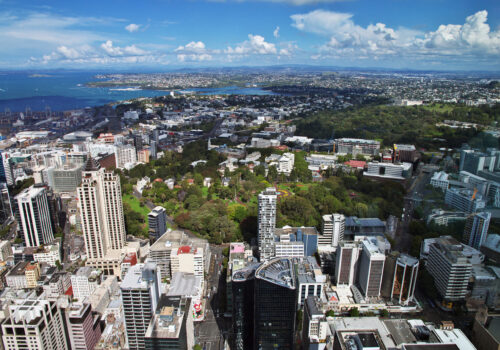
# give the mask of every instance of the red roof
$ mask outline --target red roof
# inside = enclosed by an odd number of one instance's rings
[[[162,182],[164,181],[160,178],[157,178],[153,181],[156,182]]]
[[[354,168],[364,168],[366,165],[366,161],[353,160],[349,160],[351,161],[344,162],[344,164]]]
[[[63,294],[71,296],[73,295],[73,289],[71,285],[66,292]]]
[[[123,262],[124,263],[130,263],[131,266],[133,266],[137,264],[137,258],[136,253],[129,253],[124,257]]]
[[[191,249],[191,247],[189,246],[182,246],[178,248],[178,254],[183,254],[190,253]]]

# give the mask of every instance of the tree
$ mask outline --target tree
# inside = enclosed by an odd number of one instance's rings
[[[328,310],[325,315],[327,317],[333,317],[335,316],[335,312],[332,310]]]
[[[359,317],[360,315],[359,311],[357,307],[354,307],[350,309],[349,312],[350,317]]]
[[[201,345],[197,344],[193,346],[193,350],[202,350],[203,349]]]
[[[60,261],[58,260],[56,260],[55,263],[56,266],[59,271],[60,271],[64,268],[63,267]]]
[[[387,318],[389,315],[389,313],[387,309],[383,309],[381,312],[381,317],[383,317]]]

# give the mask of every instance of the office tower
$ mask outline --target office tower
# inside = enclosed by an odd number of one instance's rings
[[[414,292],[418,274],[419,260],[406,254],[401,254],[398,252],[393,252],[386,257],[384,269],[381,295],[397,302],[402,305],[406,305],[409,303],[414,301]]]
[[[323,215],[322,220],[322,233],[318,240],[318,244],[324,246],[330,246],[336,248],[339,244],[344,238],[345,226],[345,219],[344,215],[340,214],[330,214],[328,215]]]
[[[306,299],[310,296],[314,296],[321,297],[326,281],[327,276],[323,274],[314,257],[306,257],[308,258],[297,260],[295,268],[297,275],[297,284],[298,298],[297,307],[299,308],[303,306]]]
[[[135,164],[137,161],[137,152],[135,148],[133,146],[129,145],[120,145],[115,147],[115,152],[116,168],[123,168],[129,165]]]
[[[141,135],[135,134],[137,135],[133,135],[133,140],[136,151],[139,151],[143,149],[143,140]]]
[[[75,192],[77,187],[81,184],[82,172],[81,165],[74,166],[65,166],[61,168],[56,168],[52,167],[47,170],[48,179],[48,183],[51,188],[57,193],[66,192]]]
[[[233,323],[234,341],[233,345],[236,350],[240,350],[253,349],[254,339],[254,299],[255,271],[261,264],[252,264],[236,271],[232,275],[232,292],[233,296],[232,300],[233,304],[232,309],[232,317]]]
[[[190,312],[191,299],[179,296],[167,296],[163,295],[160,299],[156,310],[147,329],[145,336],[145,350],[152,350],[177,349],[192,349],[194,344],[194,337],[193,318]]]
[[[254,311],[254,337],[255,341],[254,348],[259,349],[265,349],[274,348],[277,344],[280,348],[287,349],[292,349],[294,345],[294,337],[297,303],[296,277],[293,264],[290,259],[276,258],[263,263],[255,272]]]
[[[394,144],[393,147],[393,161],[396,162],[408,162],[412,163],[416,160],[417,156],[417,152],[415,147],[414,145],[400,144]]]
[[[90,304],[85,304],[71,304],[64,312],[69,341],[70,349],[75,350],[89,350],[94,349],[101,336],[100,317],[98,314],[94,315]],[[60,334],[61,338],[64,335]]]
[[[445,203],[450,206],[467,213],[474,213],[486,207],[486,202],[482,195],[478,193],[477,189],[474,190],[466,189],[448,188],[445,193]]]
[[[258,238],[260,258],[261,261],[265,261],[274,256],[274,233],[276,222],[276,214],[277,194],[276,189],[271,187],[259,194],[258,199]]]
[[[68,350],[69,347],[66,341],[65,332],[61,311],[58,307],[56,302],[47,300],[35,299],[32,294],[28,299],[16,299],[9,309],[10,314],[2,323],[2,337],[5,350]]]
[[[4,225],[5,223],[10,222],[13,218],[12,206],[10,198],[9,190],[7,184],[4,182],[0,182],[0,225]]]
[[[376,297],[380,296],[380,292],[383,274],[385,258],[385,252],[378,247],[377,240],[373,238],[362,240],[361,245],[362,249],[359,266],[359,277],[358,281],[365,296],[370,297],[374,296]]]
[[[9,154],[7,153],[2,152],[0,155],[1,166],[0,169],[0,182],[5,182],[9,185],[14,185],[14,182],[15,178],[13,174],[12,164],[11,159]]]
[[[151,139],[157,143],[159,143],[160,130],[158,129],[154,129],[152,132],[152,137]]]
[[[462,171],[464,170],[470,173],[477,175],[479,171],[483,171],[484,170],[492,172],[495,168],[496,156],[488,154],[469,149],[462,149],[460,155],[460,161],[459,170]]]
[[[124,248],[126,240],[125,225],[124,221],[120,182],[119,177],[111,172],[101,169],[99,165],[93,158],[89,158],[87,161],[83,170],[82,185],[77,189],[82,228],[87,256],[89,260],[103,259],[108,251],[112,249],[115,250]]]
[[[358,264],[360,253],[360,248],[358,242],[340,242],[338,247],[336,256],[335,273],[335,277],[336,285],[352,285],[356,283],[357,277]]]
[[[32,186],[24,190],[15,197],[16,205],[17,209],[16,214],[18,222],[19,228],[23,233],[24,237],[24,242],[27,247],[36,247],[45,244],[51,243],[54,239],[48,200],[45,188]]]
[[[148,215],[148,222],[150,239],[155,241],[164,234],[167,230],[167,217],[165,208],[160,206],[156,206]]]
[[[485,241],[488,234],[488,231],[491,218],[491,212],[479,212],[471,215],[467,217],[464,231],[463,238],[464,243],[474,248],[479,249]]]
[[[152,160],[157,159],[157,152],[158,142],[154,140],[153,139],[150,143],[150,156]]]
[[[467,292],[467,288],[472,271],[472,265],[470,260],[464,253],[464,248],[460,243],[450,236],[444,236],[436,239],[430,246],[426,268],[433,277],[438,291],[443,298],[448,301],[459,301],[464,299]]]
[[[61,220],[64,224],[67,215],[63,211],[63,207],[61,197],[56,193],[49,189],[46,191],[49,210],[51,222],[53,229],[61,228]]]
[[[181,246],[181,247],[172,249],[170,258],[171,262],[171,271],[172,275],[177,272],[191,273],[196,276],[203,277],[204,275],[204,255],[203,248],[196,248],[189,246]]]
[[[123,309],[128,346],[130,350],[145,349],[145,333],[154,314],[158,304],[160,293],[159,277],[156,264],[152,263],[138,264],[130,267],[123,281],[120,286],[121,290]]]

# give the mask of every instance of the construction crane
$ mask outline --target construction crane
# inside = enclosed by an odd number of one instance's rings
[[[471,200],[474,200],[478,191],[477,188],[474,188],[474,190],[473,194],[471,198]]]

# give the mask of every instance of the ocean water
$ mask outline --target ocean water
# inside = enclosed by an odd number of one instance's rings
[[[37,74],[22,72],[0,72],[0,113],[8,109],[13,112],[23,112],[28,106],[33,111],[42,111],[49,107],[54,111],[61,111],[101,105],[113,102],[142,97],[151,97],[169,95],[170,91],[143,90],[126,87],[115,88],[111,87],[88,87],[84,84],[95,80],[96,73],[88,72],[61,72],[42,74]],[[253,87],[226,87],[218,89],[206,88],[187,89],[190,91],[202,94],[241,94],[254,95],[273,94],[272,92]]]

